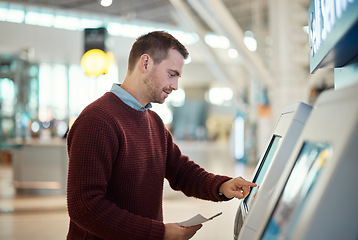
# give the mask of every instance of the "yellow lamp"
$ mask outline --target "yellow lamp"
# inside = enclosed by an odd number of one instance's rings
[[[107,73],[110,62],[110,60],[107,54],[103,51],[99,49],[92,49],[88,51],[82,56],[81,62],[81,66],[86,75],[91,76],[96,76],[96,77]]]

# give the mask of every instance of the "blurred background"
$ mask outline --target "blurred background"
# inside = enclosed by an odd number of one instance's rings
[[[165,30],[177,38],[188,48],[190,55],[179,83],[179,90],[173,92],[164,104],[155,104],[153,108],[162,118],[184,153],[208,170],[218,174],[251,178],[252,172],[268,143],[271,133],[281,111],[288,105],[301,101],[313,105],[317,97],[323,90],[333,87],[334,83],[333,69],[322,69],[311,75],[309,68],[308,17],[309,0],[250,0],[61,0],[13,0],[0,2],[0,149],[1,153],[0,182],[0,239],[64,239],[67,233],[68,219],[66,208],[66,178],[67,172],[66,133],[83,108],[109,90],[113,83],[121,83],[125,76],[127,68],[127,60],[131,46],[138,36],[153,30]],[[217,219],[205,225],[193,239],[232,239],[233,226],[238,200],[217,204],[186,198],[180,193],[174,192],[165,184],[165,221],[182,221],[198,213],[209,216],[221,210],[225,213]]]

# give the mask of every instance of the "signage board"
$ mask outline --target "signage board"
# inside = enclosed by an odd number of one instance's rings
[[[310,57],[310,72],[314,73],[317,69],[325,67],[342,67],[353,58],[358,55],[358,0],[312,0],[308,13],[309,33]]]

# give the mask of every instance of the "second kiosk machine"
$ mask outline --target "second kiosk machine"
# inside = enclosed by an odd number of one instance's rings
[[[271,240],[280,239],[339,239],[358,240],[358,207],[357,203],[358,195],[357,187],[358,179],[358,48],[358,0],[317,1],[313,0],[309,9],[310,65],[312,73],[320,68],[329,66],[334,68],[335,88],[324,92],[319,96],[287,163],[266,206],[266,210],[260,215],[261,223],[255,230],[254,236],[241,239],[267,239]]]

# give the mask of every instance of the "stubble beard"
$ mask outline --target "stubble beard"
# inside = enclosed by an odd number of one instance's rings
[[[146,90],[147,90],[146,94],[148,98],[149,102],[162,104],[163,103],[165,102],[165,98],[163,97],[162,96],[163,89],[160,88],[155,85],[155,79],[159,79],[158,78],[154,68],[145,80],[144,78],[144,83],[146,86]]]

